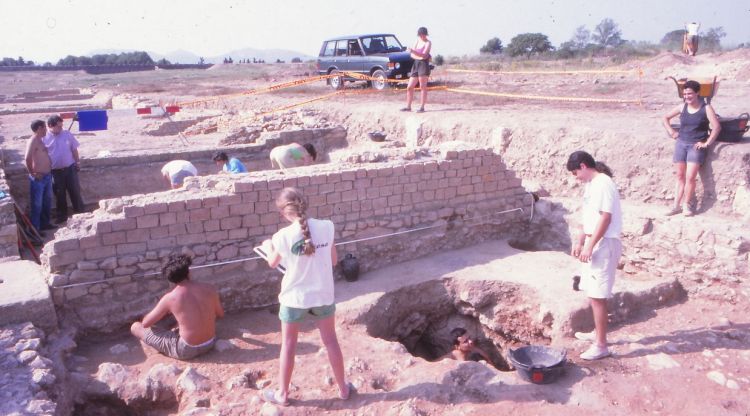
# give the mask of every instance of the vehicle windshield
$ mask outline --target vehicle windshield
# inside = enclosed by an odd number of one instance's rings
[[[385,53],[402,51],[402,46],[395,36],[391,35],[380,35],[376,36],[365,37],[361,38],[362,44],[367,54]]]

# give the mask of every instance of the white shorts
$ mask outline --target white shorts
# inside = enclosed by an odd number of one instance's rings
[[[584,291],[589,298],[602,299],[606,299],[611,297],[617,268],[622,251],[622,244],[620,240],[615,238],[602,238],[594,248],[590,262],[582,264],[580,288]]]

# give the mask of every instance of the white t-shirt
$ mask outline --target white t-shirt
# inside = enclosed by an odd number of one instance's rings
[[[309,308],[334,304],[334,296],[333,267],[331,259],[331,251],[334,240],[334,224],[329,220],[308,219],[307,222],[316,251],[312,256],[305,255],[302,251],[304,240],[299,222],[295,222],[273,234],[272,241],[275,250],[281,255],[283,263],[287,270],[282,280],[280,293],[278,297],[280,303],[285,306],[296,308]]]
[[[611,222],[602,238],[615,238],[619,239],[622,229],[622,218],[619,193],[613,180],[605,174],[599,173],[586,185],[584,193],[584,200],[582,210],[582,220],[584,233],[589,235],[593,234],[601,215],[600,211],[611,213]]]
[[[167,174],[171,177],[177,174],[178,172],[183,171],[191,172],[193,175],[197,175],[197,170],[195,166],[191,163],[187,161],[183,160],[173,160],[164,165],[161,171],[162,175],[167,175]]]

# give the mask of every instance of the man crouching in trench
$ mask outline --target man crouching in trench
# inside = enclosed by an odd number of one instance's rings
[[[162,297],[154,308],[139,322],[132,323],[131,333],[145,343],[163,354],[176,359],[187,360],[205,353],[212,349],[215,343],[215,320],[224,316],[218,293],[211,285],[189,280],[189,268],[192,263],[191,257],[181,254],[171,254],[162,267],[162,275],[177,286]],[[171,312],[180,328],[178,332],[151,327]]]

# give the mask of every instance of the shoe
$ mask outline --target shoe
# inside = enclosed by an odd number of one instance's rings
[[[410,107],[403,107],[405,108],[401,108],[400,111],[405,112],[410,112],[412,111]]]
[[[575,276],[573,276],[573,290],[576,291],[580,291],[580,283],[581,277],[577,275]]]
[[[289,406],[289,400],[283,401],[276,396],[276,390],[270,389],[266,389],[261,392],[261,399],[266,402],[276,405],[283,406]]]
[[[682,211],[684,216],[687,217],[691,217],[695,215],[695,212],[693,208],[689,205],[684,205]]]
[[[343,400],[346,400],[350,398],[352,395],[353,394],[357,392],[356,388],[351,382],[347,382],[348,390],[348,394],[344,397],[345,396],[341,396],[339,397]]]
[[[600,347],[594,343],[591,347],[581,354],[580,357],[585,360],[596,360],[610,356],[611,354],[607,347]]]
[[[682,208],[678,207],[680,206],[675,206],[669,211],[664,215],[668,216],[672,216],[678,214],[682,212]]]
[[[424,113],[425,111],[425,109],[424,108],[420,108],[415,112],[420,113]]]
[[[586,341],[590,341],[592,342],[596,340],[596,336],[595,331],[591,331],[593,332],[575,332],[574,337],[579,340]]]
[[[56,230],[60,227],[58,227],[52,224],[48,224],[41,227],[41,230]]]

